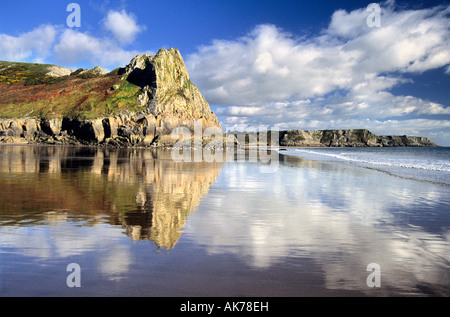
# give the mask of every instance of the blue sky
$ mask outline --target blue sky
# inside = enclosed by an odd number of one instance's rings
[[[175,47],[181,51],[193,81],[199,88],[218,116],[224,129],[257,129],[261,126],[285,129],[324,129],[367,128],[377,134],[416,135],[427,136],[441,145],[450,145],[450,1],[380,1],[380,27],[369,27],[367,19],[371,13],[366,10],[371,1],[249,0],[178,0],[140,1],[135,0],[27,1],[4,2],[0,11],[0,60],[53,63],[73,69],[98,66],[108,69],[124,66],[137,54],[145,53],[154,54],[161,48]],[[73,2],[80,5],[81,27],[69,27],[66,22],[68,15],[67,6]]]

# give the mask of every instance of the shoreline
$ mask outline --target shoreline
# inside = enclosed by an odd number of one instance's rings
[[[414,181],[446,187],[450,187],[450,182],[447,181],[446,175],[450,176],[450,171],[448,167],[448,162],[444,160],[441,165],[435,166],[423,161],[424,157],[421,153],[427,153],[419,149],[432,149],[433,151],[447,152],[450,147],[437,146],[435,147],[396,147],[395,150],[400,148],[400,152],[394,151],[401,154],[401,159],[397,156],[390,157],[390,147],[385,150],[366,152],[370,156],[365,155],[361,156],[364,151],[345,151],[344,148],[332,148],[340,153],[337,155],[335,151],[328,151],[321,153],[319,151],[315,152],[305,151],[306,155],[298,155],[293,152],[284,154],[281,151],[280,154],[288,157],[327,163],[333,164],[343,164],[357,168],[361,168],[376,171],[391,176],[407,180]],[[411,158],[410,153],[417,153],[414,157],[415,162],[410,162]],[[383,155],[380,162],[380,156],[375,153],[382,153]],[[302,149],[315,150],[318,148],[304,148]],[[427,154],[427,160],[429,159],[431,154]],[[345,152],[341,154],[339,149]],[[441,161],[437,156],[436,160]],[[289,148],[288,150],[297,148]],[[347,157],[348,153],[351,156]],[[312,154],[312,157],[307,156]],[[406,152],[402,151],[403,148]]]
[[[69,143],[47,142],[29,142],[25,140],[21,141],[7,142],[0,140],[0,145],[9,145],[18,146],[23,145],[46,146],[63,146],[84,147],[112,149],[171,149],[175,148],[174,145],[115,145],[103,143],[97,144],[79,142],[81,143]],[[279,145],[246,145],[244,146],[238,146],[239,149],[248,150],[259,149],[276,150],[281,151],[289,149],[324,149],[355,148],[353,149],[362,148],[448,148],[449,146],[444,146],[436,145],[432,146],[422,145],[392,146],[297,146],[289,145],[285,146]],[[183,144],[183,148],[190,148],[194,149],[196,147]],[[202,145],[203,148],[208,143]],[[227,148],[226,144],[223,149]]]

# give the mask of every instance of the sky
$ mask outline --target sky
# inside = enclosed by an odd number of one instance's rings
[[[218,117],[224,130],[301,129],[307,130],[365,128],[379,135],[402,135],[425,136],[442,146],[450,146],[450,0],[386,0],[378,2],[354,0],[330,1],[296,0],[120,0],[38,1],[3,1],[0,11],[0,60],[57,64],[71,69],[101,67],[110,70],[127,65],[132,58],[139,54],[154,54],[161,48],[178,48],[184,59],[192,81],[200,90]]]

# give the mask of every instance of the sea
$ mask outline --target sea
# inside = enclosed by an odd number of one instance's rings
[[[118,297],[189,298],[191,303],[200,303],[203,298],[251,299],[270,303],[274,298],[331,297],[450,297],[450,149],[442,147],[430,148],[279,148],[271,160],[236,159],[221,161],[177,162],[168,150],[26,145],[0,145],[0,297]]]
[[[382,148],[364,147],[360,148],[350,147],[343,148],[327,148],[307,149],[303,148],[291,149],[282,149],[282,154],[300,157],[305,159],[318,160],[328,162],[335,162],[346,163],[355,166],[376,170],[390,174],[394,176],[406,178],[414,180],[434,183],[446,186],[450,186],[450,147],[402,147]]]

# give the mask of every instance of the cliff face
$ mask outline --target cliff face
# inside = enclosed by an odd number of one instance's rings
[[[179,51],[175,49],[161,50],[155,55],[142,55],[135,57],[127,67],[121,71],[127,76],[127,80],[136,85],[142,87],[142,92],[139,97],[139,103],[142,107],[146,107],[145,112],[153,115],[165,123],[166,127],[170,129],[174,126],[178,126],[182,124],[193,128],[193,121],[201,119],[204,127],[220,127],[219,123],[215,115],[211,111],[209,105],[201,94],[197,87],[192,83],[182,57]]]
[[[195,122],[201,121],[204,129],[208,127],[220,127],[218,120],[196,86],[192,84],[180,52],[175,49],[162,49],[155,55],[138,55],[126,67],[107,73],[99,67],[89,70],[78,70],[69,74],[65,73],[56,78],[48,73],[29,72],[27,66],[12,64],[0,70],[4,75],[5,83],[0,82],[0,119],[0,141],[7,142],[66,144],[105,144],[117,146],[156,145],[169,138],[171,132],[175,127],[183,126],[193,129]]]
[[[378,136],[365,129],[350,129],[348,130],[323,130],[307,131],[301,130],[281,131],[279,136],[280,138],[280,145],[285,146],[308,147],[382,147],[415,146],[438,146],[426,137],[396,136]]]

